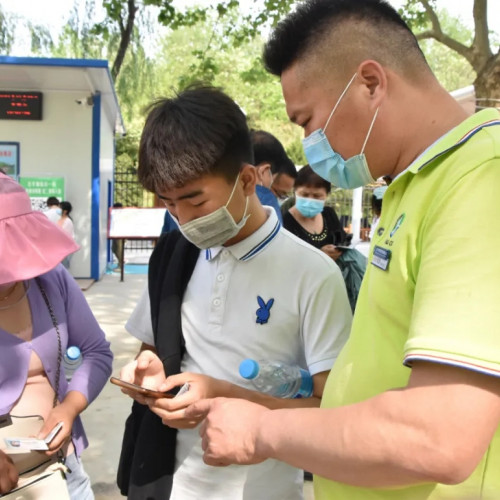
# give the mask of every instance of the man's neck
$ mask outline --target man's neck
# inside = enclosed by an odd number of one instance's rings
[[[406,122],[404,136],[400,146],[400,152],[394,171],[390,174],[393,178],[403,171],[431,145],[461,123],[469,116],[461,106],[443,89],[439,87],[433,92],[417,94],[420,98],[414,99],[408,111],[408,116],[412,117],[411,123]]]
[[[250,215],[245,224],[241,229],[236,236],[226,242],[223,246],[230,246],[242,241],[258,230],[267,220],[268,215],[255,194],[250,196],[249,201],[247,215]]]

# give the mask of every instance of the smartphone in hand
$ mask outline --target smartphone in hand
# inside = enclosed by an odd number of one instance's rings
[[[111,377],[109,381],[113,384],[131,391],[134,391],[142,395],[147,397],[160,398],[173,398],[176,394],[177,388],[171,392],[162,392],[151,389],[127,382],[121,379],[115,377]]]

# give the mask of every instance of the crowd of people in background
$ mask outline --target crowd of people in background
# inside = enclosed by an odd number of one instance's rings
[[[43,212],[50,221],[58,226],[75,242],[75,233],[73,220],[70,214],[72,211],[72,204],[68,201],[59,201],[58,198],[51,196],[46,200],[46,210]],[[62,261],[63,266],[69,270],[72,254],[68,254]]]

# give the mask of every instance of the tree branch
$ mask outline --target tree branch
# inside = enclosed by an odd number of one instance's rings
[[[128,12],[126,25],[124,27],[120,17],[120,29],[121,33],[120,42],[117,54],[112,67],[111,74],[114,81],[116,81],[125,57],[127,50],[129,46],[134,26],[135,18],[138,8],[135,4],[135,0],[127,0],[128,8]]]
[[[472,52],[471,48],[465,45],[450,37],[442,32],[436,32],[433,30],[427,30],[419,33],[415,35],[418,40],[428,39],[432,38],[438,41],[467,59],[470,64],[472,60]]]
[[[432,26],[431,30],[424,31],[416,35],[417,40],[433,38],[465,58],[474,67],[473,60],[474,58],[472,48],[465,45],[444,33],[441,26],[438,16],[430,4],[428,0],[420,0],[420,2],[424,8],[428,17],[431,22]],[[478,0],[482,2],[487,0]]]

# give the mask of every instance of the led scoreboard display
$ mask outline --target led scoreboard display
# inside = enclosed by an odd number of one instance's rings
[[[0,119],[29,120],[42,120],[42,92],[18,91],[10,91],[0,90]]]

